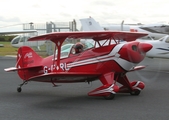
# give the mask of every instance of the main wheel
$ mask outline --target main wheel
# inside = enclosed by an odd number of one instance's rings
[[[134,90],[129,93],[132,95],[139,95],[141,91],[137,89]]]
[[[116,94],[111,93],[110,95],[106,96],[103,97],[107,100],[111,100],[114,99],[115,95]]]
[[[20,88],[19,86],[17,89],[17,93],[18,91],[20,93],[22,90],[21,86]]]

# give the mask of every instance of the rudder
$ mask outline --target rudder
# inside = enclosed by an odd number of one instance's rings
[[[90,17],[91,18],[80,19],[80,20],[82,27],[82,31],[100,31],[104,30],[100,25],[99,23],[94,20],[94,19]]]
[[[38,54],[29,47],[27,46],[22,46],[24,47],[20,47],[18,50],[17,56],[17,60],[16,67],[18,68],[29,67],[37,65],[39,65],[39,63],[42,59]]]
[[[18,50],[17,57],[17,62],[15,67],[18,68],[25,68],[35,66],[37,66],[41,64],[40,62],[42,61],[42,58],[34,51],[29,47],[27,46],[22,46],[24,47],[20,47]],[[24,80],[26,80],[28,77],[28,73],[29,71],[25,69],[26,70],[18,70],[18,74],[20,77],[21,78]]]

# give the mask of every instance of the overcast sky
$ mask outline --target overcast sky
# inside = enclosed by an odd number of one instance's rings
[[[57,22],[55,21],[62,22],[68,22],[73,20],[74,18],[78,23],[80,18],[86,18],[90,16],[92,17],[101,24],[115,23],[120,24],[124,19],[125,23],[140,23],[147,24],[160,22],[164,22],[168,23],[169,21],[169,10],[168,12],[169,4],[169,0],[0,0],[0,30],[2,30],[4,26],[13,25],[32,22],[37,23],[45,23],[50,21]]]

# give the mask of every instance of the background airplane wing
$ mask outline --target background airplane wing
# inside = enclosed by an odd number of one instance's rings
[[[144,36],[149,35],[146,33],[137,33],[139,32],[135,33],[131,32],[115,31],[92,31],[88,32],[84,31],[82,32],[76,31],[78,32],[55,32],[47,34],[34,37],[30,38],[29,41],[35,41],[46,40],[50,40],[54,41],[61,40],[68,38],[72,38],[77,39],[77,38],[86,39],[92,39],[96,41],[99,41],[107,39],[123,40],[126,41],[132,41]]]
[[[2,31],[1,30],[0,35],[9,34],[15,34],[28,33],[37,32],[37,30],[24,30],[22,31],[4,31],[4,32]]]
[[[144,25],[140,27],[141,29],[154,33],[168,34],[169,34],[169,25],[167,24],[154,24],[150,25]]]

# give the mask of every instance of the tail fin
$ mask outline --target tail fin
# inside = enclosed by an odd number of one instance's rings
[[[80,19],[80,21],[82,25],[82,31],[100,31],[104,30],[100,25],[99,23],[94,20],[94,19],[90,17],[91,18]]]
[[[35,66],[40,65],[40,62],[42,59],[40,56],[29,47],[28,46],[24,46],[22,47],[21,47],[18,49],[17,58],[16,68],[22,68]]]
[[[18,76],[19,75],[21,79],[26,80],[31,76],[31,73],[29,73],[34,71],[32,70],[37,70],[35,69],[41,67],[41,63],[42,59],[37,53],[36,55],[36,51],[35,53],[31,48],[27,46],[22,46],[24,47],[20,47],[18,50],[17,59],[16,67],[18,72]]]
[[[42,58],[35,52],[29,47],[27,46],[22,46],[24,47],[20,47],[18,50],[17,58],[17,62],[15,67],[12,67],[4,69],[4,70],[8,72],[11,71],[17,71],[19,76],[20,76],[21,79],[26,80],[30,78],[35,71],[37,71],[43,67],[43,64],[42,66],[41,62],[43,58]]]
[[[81,19],[80,20],[82,27],[82,31],[104,31],[104,30],[100,25],[99,23],[94,20],[94,19],[90,17],[91,18],[87,18]],[[88,42],[92,44],[97,46],[95,47],[99,46],[98,43],[95,44],[95,41],[90,39],[84,39],[86,40],[82,39],[81,38],[81,42]],[[102,41],[100,43],[102,44],[106,41]]]

